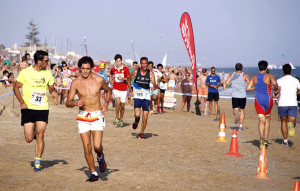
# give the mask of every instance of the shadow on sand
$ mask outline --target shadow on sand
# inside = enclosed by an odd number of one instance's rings
[[[64,165],[68,164],[68,162],[64,160],[60,160],[56,159],[54,160],[42,160],[41,163],[41,167],[42,165],[41,169],[44,169],[49,168],[60,163],[62,163]],[[34,161],[31,161],[31,165],[33,168],[34,164]]]
[[[99,178],[103,181],[107,181],[108,180],[107,176],[112,173],[117,172],[120,170],[118,169],[110,169],[108,167],[104,173],[97,173],[99,174]],[[75,170],[83,171],[86,175],[89,178],[91,174],[90,169],[86,166],[81,167],[83,168],[77,169]],[[100,172],[99,167],[96,167],[96,171],[99,172]]]
[[[234,130],[234,129],[238,131],[238,126],[234,126],[232,127],[228,127],[233,130]],[[241,132],[249,128],[247,127],[243,127],[243,130]]]
[[[160,136],[158,134],[146,133],[144,133],[145,139],[149,138],[153,136],[155,137],[156,136]],[[136,138],[139,138],[139,135],[141,134],[137,133],[132,133],[132,136]]]
[[[283,139],[282,139],[276,138],[278,139],[271,139],[275,141],[275,143],[282,144],[283,143]],[[291,146],[293,146],[293,142],[289,140],[288,142],[289,142]]]

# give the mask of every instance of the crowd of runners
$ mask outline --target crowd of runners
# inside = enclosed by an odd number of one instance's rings
[[[13,84],[13,90],[20,104],[21,114],[21,124],[24,128],[25,141],[29,143],[36,139],[36,149],[34,167],[34,171],[41,171],[40,163],[44,149],[44,134],[48,122],[49,108],[47,92],[48,90],[57,105],[63,103],[68,107],[78,107],[77,123],[79,133],[84,146],[84,152],[86,160],[91,172],[91,176],[87,181],[93,182],[98,180],[99,176],[95,168],[95,163],[92,152],[92,145],[97,156],[100,172],[105,172],[107,166],[105,161],[102,144],[103,132],[106,122],[104,117],[108,110],[109,104],[113,104],[115,111],[115,119],[111,123],[119,127],[124,127],[124,120],[128,121],[132,119],[124,119],[124,113],[130,104],[134,109],[134,116],[131,127],[135,130],[139,128],[139,139],[145,139],[145,130],[147,126],[148,116],[155,113],[164,114],[164,99],[166,91],[179,93],[182,97],[182,103],[180,109],[183,113],[186,104],[188,113],[191,107],[191,100],[193,95],[198,95],[200,115],[207,110],[207,115],[215,115],[217,111],[219,98],[219,88],[231,86],[232,94],[232,104],[234,120],[240,131],[244,130],[243,124],[245,119],[246,91],[256,91],[255,102],[255,108],[258,115],[258,124],[260,147],[268,146],[268,136],[270,128],[270,117],[273,104],[273,98],[276,98],[278,105],[278,113],[281,119],[281,127],[283,138],[282,145],[291,146],[287,136],[293,136],[295,132],[296,119],[298,111],[297,94],[300,88],[299,80],[291,75],[291,67],[288,63],[283,66],[283,77],[277,80],[267,70],[268,63],[264,61],[258,61],[258,73],[250,79],[249,75],[243,72],[243,66],[240,62],[235,65],[235,70],[226,79],[219,76],[215,67],[208,69],[203,68],[197,71],[197,76],[193,76],[191,68],[168,67],[164,68],[162,64],[155,64],[146,57],[142,57],[139,62],[135,62],[129,67],[125,64],[120,54],[115,54],[113,67],[103,62],[99,64],[99,72],[94,71],[95,64],[92,58],[86,56],[79,59],[77,65],[79,72],[75,74],[64,60],[59,66],[49,64],[48,52],[39,50],[34,55],[32,64],[28,64],[29,58],[25,54],[20,64],[14,67],[19,67],[20,72],[16,79],[7,84],[8,78],[3,77],[2,84],[7,85]],[[197,92],[193,81],[197,81]],[[2,75],[7,76],[6,68]],[[22,87],[23,95],[20,90]]]

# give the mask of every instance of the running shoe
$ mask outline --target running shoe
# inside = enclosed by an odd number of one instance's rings
[[[234,123],[237,124],[239,123],[239,118],[238,114],[236,115],[235,115],[234,119]]]
[[[292,136],[290,137],[294,136],[295,132],[295,128],[293,123],[292,122],[288,122],[287,127],[288,125],[288,130],[289,136]]]
[[[119,120],[120,119],[116,118],[115,119],[113,122],[114,126],[115,125],[119,124]]]
[[[161,109],[161,113],[164,113],[164,109],[162,107]]]
[[[103,153],[100,160],[98,157],[97,161],[99,164],[99,169],[101,173],[104,173],[106,170],[107,166],[104,156],[104,155]]]
[[[264,137],[260,137],[260,141],[259,139],[260,144],[259,148],[261,149],[264,145]]]
[[[157,113],[161,112],[160,111],[160,107],[158,105],[157,109]]]
[[[132,125],[132,127],[134,130],[138,128],[138,123],[136,122],[135,121]]]
[[[140,133],[139,138],[140,139],[145,139],[145,137],[143,133]]]
[[[151,110],[149,113],[150,115],[154,114],[154,111]]]
[[[123,121],[119,121],[119,126],[122,127],[124,126]]]
[[[41,165],[38,163],[34,163],[34,171],[39,172],[37,171],[41,171]]]
[[[282,141],[282,145],[290,147],[291,145],[289,141],[285,142],[286,141]]]
[[[267,148],[269,144],[268,140],[264,140],[264,146]]]
[[[98,181],[98,179],[99,177],[93,174],[91,174],[90,178],[85,181],[89,182],[93,182]]]
[[[238,127],[238,131],[240,131],[244,130],[244,129],[240,124]]]

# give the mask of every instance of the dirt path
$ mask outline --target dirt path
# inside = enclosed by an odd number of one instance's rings
[[[277,119],[277,108],[273,107],[270,136],[271,144],[267,150],[267,156],[268,174],[272,181],[252,179],[256,174],[260,151],[258,147],[258,140],[257,119],[253,103],[248,103],[246,107],[246,119],[245,123],[246,131],[238,132],[239,144],[239,150],[243,157],[239,158],[224,155],[229,151],[232,129],[237,127],[233,124],[233,119],[230,100],[220,100],[221,110],[225,112],[227,129],[226,134],[227,143],[216,142],[218,134],[218,122],[213,121],[214,117],[197,116],[193,113],[184,112],[168,110],[163,114],[155,114],[150,116],[146,132],[147,139],[141,140],[136,137],[140,129],[133,131],[130,125],[133,121],[133,109],[129,105],[126,109],[124,121],[126,127],[118,128],[111,124],[114,118],[114,112],[112,106],[106,118],[103,146],[108,166],[107,172],[100,175],[101,180],[94,183],[85,182],[89,175],[89,171],[83,153],[82,144],[77,129],[77,123],[75,119],[77,112],[77,108],[70,109],[63,106],[50,105],[50,113],[49,124],[46,131],[45,138],[46,147],[44,152],[42,165],[44,169],[39,173],[33,172],[32,162],[34,158],[34,143],[27,144],[24,139],[23,130],[20,124],[19,108],[13,109],[9,96],[0,100],[0,104],[7,106],[0,118],[0,190],[94,190],[98,189],[105,190],[292,190],[295,179],[300,179],[300,133],[296,129],[296,133],[292,140],[293,144],[291,148],[285,147],[280,144],[282,137],[280,129],[280,123]],[[177,100],[181,104],[181,99],[178,95]]]

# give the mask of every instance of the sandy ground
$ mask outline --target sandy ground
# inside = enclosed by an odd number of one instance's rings
[[[45,142],[46,146],[42,160],[43,171],[37,173],[33,171],[32,163],[34,159],[34,152],[35,146],[34,142],[29,144],[24,141],[23,129],[20,125],[20,116],[19,105],[15,98],[15,108],[13,108],[13,97],[11,95],[0,99],[0,112],[6,106],[0,118],[0,190],[94,190],[98,189],[105,190],[292,190],[294,181],[300,178],[300,132],[296,131],[295,136],[291,139],[293,146],[289,148],[281,145],[282,137],[280,129],[280,123],[277,118],[277,106],[273,107],[269,142],[271,143],[266,152],[269,177],[272,181],[253,179],[256,174],[260,152],[258,145],[258,138],[257,119],[253,103],[248,103],[246,107],[246,118],[244,126],[246,130],[238,133],[239,150],[243,157],[232,157],[225,155],[229,150],[232,131],[236,126],[233,122],[233,118],[230,100],[220,100],[221,111],[225,111],[227,128],[226,135],[227,143],[217,142],[219,122],[214,121],[215,116],[206,117],[197,115],[193,112],[180,112],[178,105],[174,111],[167,109],[165,113],[150,115],[145,135],[147,139],[141,140],[137,138],[139,130],[133,130],[130,125],[133,121],[133,109],[130,105],[126,107],[123,129],[112,124],[115,113],[112,107],[106,117],[106,124],[103,143],[108,168],[106,172],[100,175],[100,181],[93,183],[84,182],[90,174],[83,153],[82,144],[77,129],[77,124],[75,120],[78,108],[68,109],[64,105],[56,106],[50,100],[50,111],[49,122],[45,135]],[[12,88],[0,88],[0,95],[9,92]],[[181,104],[181,97],[176,95],[178,104]]]

